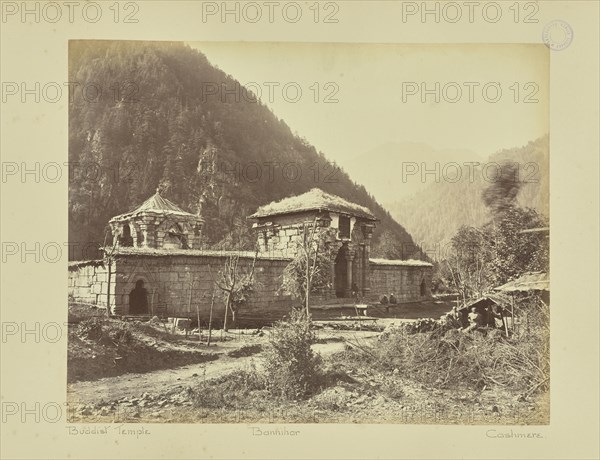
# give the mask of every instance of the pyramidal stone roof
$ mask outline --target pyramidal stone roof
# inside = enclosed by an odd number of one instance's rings
[[[377,219],[368,208],[349,202],[338,196],[327,193],[322,190],[314,187],[312,190],[303,194],[282,199],[282,200],[265,205],[261,207],[252,215],[248,218],[255,219],[265,217],[297,213],[316,210],[321,211],[328,211],[342,213],[364,218],[375,221]]]
[[[169,215],[183,217],[192,217],[196,219],[201,218],[198,216],[184,211],[169,200],[161,196],[158,190],[154,195],[149,198],[137,208],[132,211],[113,217],[111,221],[121,220],[143,215],[156,215],[165,216]]]

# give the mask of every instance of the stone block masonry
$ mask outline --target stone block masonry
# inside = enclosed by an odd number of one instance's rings
[[[110,300],[111,312],[118,316],[129,315],[129,296],[139,280],[143,280],[147,295],[149,316],[187,317],[195,321],[199,310],[201,327],[206,327],[209,321],[211,300],[214,291],[213,324],[216,329],[222,326],[224,312],[224,295],[214,285],[229,256],[239,254],[238,270],[242,275],[251,269],[254,254],[232,252],[172,251],[134,251],[117,256],[111,267]],[[281,290],[283,271],[291,259],[258,255],[255,267],[255,285],[248,302],[238,310],[237,325],[241,327],[251,327],[269,324],[281,319],[290,312],[292,305],[302,303]],[[393,292],[399,302],[414,302],[430,297],[432,265],[416,261],[384,261],[370,260],[372,298]],[[69,297],[76,302],[106,307],[108,288],[108,271],[101,261],[72,262],[69,266]]]
[[[142,280],[147,293],[148,303],[148,315],[196,318],[199,309],[201,323],[208,323],[213,292],[215,296],[213,311],[214,324],[218,327],[222,323],[224,314],[224,302],[223,293],[214,287],[214,282],[219,279],[219,272],[224,268],[227,258],[237,253],[220,252],[216,254],[185,255],[164,253],[158,254],[130,254],[117,257],[111,268],[112,276],[110,300],[112,313],[119,316],[129,315],[129,296],[138,280]],[[281,291],[282,273],[290,260],[281,258],[262,258],[258,256],[254,272],[255,286],[248,303],[240,307],[237,321],[246,324],[266,324],[280,319],[290,311],[293,301],[290,296]],[[69,297],[76,302],[106,307],[107,289],[107,269],[97,261],[71,263],[69,270]],[[240,276],[250,271],[253,260],[251,256],[244,255],[239,258],[238,269]]]
[[[399,303],[415,302],[427,299],[431,297],[432,265],[424,263],[421,265],[411,265],[409,260],[404,266],[400,260],[396,264],[388,263],[377,263],[372,260],[370,264],[371,276],[371,285],[372,291],[380,297],[384,294],[388,296],[393,293]]]
[[[108,285],[107,280],[108,273],[101,261],[91,261],[73,262],[69,264],[69,283],[68,288],[69,296],[74,302],[105,307],[106,307]],[[116,278],[113,276],[113,283]]]

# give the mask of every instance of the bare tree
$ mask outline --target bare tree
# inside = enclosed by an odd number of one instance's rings
[[[102,248],[99,249],[103,252],[104,265],[107,269],[107,290],[106,303],[107,317],[110,317],[110,301],[111,287],[112,269],[112,265],[117,259],[116,255],[117,253],[117,238],[114,237],[112,247],[108,247],[107,244],[109,234],[108,230],[105,234],[105,238],[104,243]]]
[[[236,324],[236,316],[240,306],[246,302],[254,288],[254,274],[258,251],[257,247],[250,269],[244,272],[239,266],[240,254],[234,254],[227,257],[225,264],[218,277],[215,281],[216,286],[220,289],[224,296],[225,310],[223,328],[224,332],[228,330],[228,320],[229,312],[231,312],[232,322]]]
[[[299,241],[296,256],[284,270],[282,288],[294,296],[302,298],[307,318],[310,318],[310,297],[312,293],[330,285],[331,263],[331,257],[324,241],[324,235],[320,235],[317,231],[317,219],[315,218],[313,222],[305,222],[303,226],[303,237]]]

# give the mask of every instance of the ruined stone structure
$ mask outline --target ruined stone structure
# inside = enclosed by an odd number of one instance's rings
[[[213,314],[217,320],[223,316],[224,308],[221,294],[214,283],[228,258],[238,256],[240,271],[246,271],[252,264],[256,253],[232,251],[207,251],[199,248],[202,219],[179,208],[157,193],[136,209],[113,218],[110,223],[116,244],[113,255],[105,260],[73,262],[69,264],[69,295],[72,301],[104,307],[109,305],[111,312],[117,316],[135,314],[197,318],[198,312],[202,323],[207,323],[213,291],[215,295]],[[331,255],[331,290],[313,297],[315,303],[353,303],[352,291],[357,290],[366,302],[377,302],[381,296],[394,293],[399,302],[414,302],[430,298],[432,267],[427,261],[370,259],[371,238],[377,219],[368,209],[313,188],[310,192],[261,207],[251,216],[257,233],[258,247],[254,271],[256,283],[250,299],[237,315],[241,325],[267,324],[283,317],[297,301],[281,289],[283,271],[294,257],[308,232],[313,232]]]
[[[108,268],[97,261],[72,262],[69,267],[69,292],[75,301],[105,307],[109,298],[112,313],[118,316],[130,315],[130,296],[141,279],[147,296],[147,305],[142,315],[163,317],[170,316],[196,318],[199,310],[201,325],[206,325],[209,320],[211,299],[214,291],[213,324],[222,324],[224,313],[223,295],[213,285],[228,256],[234,255],[239,257],[240,274],[250,269],[254,256],[254,252],[231,252],[188,250],[159,250],[122,248],[111,267],[110,295],[108,291]],[[256,261],[255,275],[255,292],[241,310],[237,319],[244,325],[256,325],[270,323],[282,318],[289,310],[293,302],[290,296],[280,291],[281,281],[279,277],[290,260],[276,257],[262,257]]]
[[[184,211],[168,200],[162,197],[157,189],[156,193],[133,211],[113,217],[109,222],[114,239],[119,247],[182,249],[194,249],[200,247],[201,232],[203,221],[201,217]]]
[[[288,198],[259,208],[250,218],[256,220],[254,227],[257,231],[260,251],[264,254],[285,256],[293,258],[303,243],[304,234],[315,226],[316,235],[332,255],[332,289],[329,295],[341,298],[352,296],[353,285],[367,298],[370,294],[370,252],[372,235],[377,219],[368,209],[317,189],[313,189],[305,194]]]

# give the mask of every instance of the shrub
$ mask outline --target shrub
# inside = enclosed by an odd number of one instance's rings
[[[133,335],[128,324],[126,323],[118,323],[120,324],[112,325],[107,328],[107,333],[106,335],[108,339],[117,345],[126,345],[131,343],[133,339]]]
[[[311,324],[302,311],[294,310],[288,321],[281,321],[274,326],[265,355],[265,372],[267,380],[267,387],[273,396],[279,396],[289,399],[306,398],[317,386],[321,373],[321,361],[320,356],[314,354],[311,345],[316,339],[315,335],[311,328]]]
[[[253,362],[247,368],[240,369],[219,378],[203,382],[190,392],[195,405],[198,407],[219,409],[226,408],[237,408],[240,406],[246,406],[249,400],[251,399],[257,402],[256,394],[265,389],[265,384],[264,377],[257,372]]]
[[[237,349],[227,352],[227,356],[235,358],[250,356],[261,352],[263,347],[259,344],[251,344],[249,345],[245,345]]]
[[[454,329],[445,330],[438,328],[428,332],[416,333],[409,327],[401,327],[388,331],[372,351],[377,358],[374,363],[387,370],[398,368],[402,375],[422,383],[439,387],[480,389],[485,385],[498,385],[508,388],[529,393],[539,389],[546,389],[548,385],[549,367],[548,340],[543,328],[531,329],[529,333],[505,339],[500,331],[494,330],[470,333],[464,333]]]
[[[125,323],[108,321],[104,318],[97,317],[93,317],[80,322],[77,327],[77,335],[83,338],[108,344],[121,345],[126,345],[131,344],[134,338],[129,324]]]

